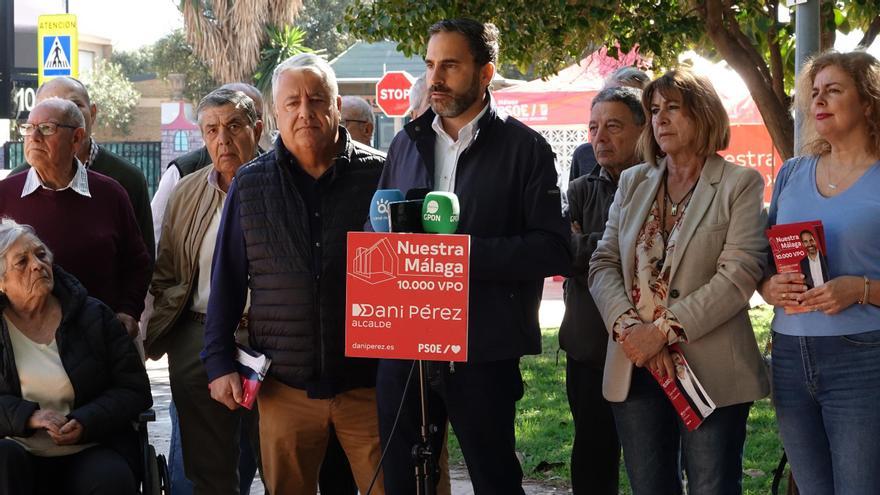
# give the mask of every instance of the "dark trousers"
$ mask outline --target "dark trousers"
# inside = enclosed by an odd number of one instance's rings
[[[109,448],[98,446],[92,447],[76,454],[57,457],[41,457],[30,454],[19,444],[9,439],[0,439],[0,494],[21,495],[63,494],[72,495],[132,495],[136,493],[137,485],[134,475],[124,458]]]
[[[240,493],[241,484],[249,488],[255,473],[254,465],[243,473],[239,472],[243,428],[252,433],[249,437],[253,443],[257,442],[258,415],[256,406],[252,412],[242,408],[232,411],[210,397],[206,372],[199,358],[199,353],[203,344],[204,324],[182,317],[174,327],[173,343],[168,351],[169,375],[173,399],[177,409],[185,473],[187,479],[191,481],[195,495],[234,495]],[[252,445],[250,450],[253,457],[259,452],[259,445]]]
[[[566,387],[568,400],[574,423],[574,440],[571,456],[571,476],[573,495],[618,495],[620,447],[611,407],[602,394],[603,370],[568,356],[566,368]]]
[[[752,402],[717,408],[695,431],[688,431],[662,389],[650,373],[643,368],[634,368],[629,395],[625,401],[611,404],[622,447],[627,471],[633,495],[681,495],[682,491],[681,466],[687,474],[687,493],[691,495],[740,495],[742,491],[742,456],[746,433],[746,424]]]
[[[319,487],[321,495],[357,495],[358,489],[354,479],[348,459],[335,433],[335,429],[331,426],[331,429],[326,450],[319,475]]]
[[[476,495],[515,495],[524,493],[521,486],[523,473],[515,454],[515,439],[514,424],[516,403],[524,394],[518,359],[485,363],[455,363],[453,372],[447,363],[431,363],[432,384],[427,389],[429,422],[442,429],[432,436],[432,450],[436,458],[441,450],[444,437],[443,427],[448,419],[459,441]],[[418,369],[414,371],[395,432],[390,435],[411,367],[412,361],[380,360],[377,377],[377,401],[382,445],[388,449],[382,465],[385,479],[385,487],[387,495],[403,495],[416,493],[414,462],[411,456],[412,447],[419,442],[420,415]]]

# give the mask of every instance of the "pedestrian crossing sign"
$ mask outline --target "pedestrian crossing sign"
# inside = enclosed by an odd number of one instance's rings
[[[53,78],[63,76],[78,77],[78,40],[76,16],[71,14],[60,14],[58,15],[40,15],[38,22],[38,64],[39,85]]]

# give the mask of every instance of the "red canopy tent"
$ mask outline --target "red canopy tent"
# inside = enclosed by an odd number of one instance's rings
[[[641,60],[636,50],[616,58],[608,57],[604,48],[546,80],[537,79],[494,92],[497,104],[501,109],[547,136],[557,153],[560,172],[567,171],[573,146],[569,143],[556,142],[550,137],[560,135],[559,130],[576,131],[567,135],[576,135],[581,142],[585,141],[591,101],[602,86],[606,77],[619,67],[639,64]],[[772,141],[756,106],[743,82],[735,72],[720,65],[707,63],[695,64],[695,71],[710,77],[729,115],[731,127],[731,145],[720,153],[728,160],[737,164],[759,169],[765,181],[765,203],[770,201],[773,180],[781,164],[781,159],[773,148]]]

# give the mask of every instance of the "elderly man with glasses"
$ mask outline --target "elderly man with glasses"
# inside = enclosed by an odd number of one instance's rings
[[[126,192],[115,180],[86,169],[76,155],[86,137],[84,117],[75,104],[67,100],[52,98],[38,103],[30,113],[28,122],[19,127],[25,138],[24,146],[26,159],[33,166],[28,172],[15,175],[0,182],[0,215],[34,227],[36,233],[55,254],[55,262],[81,281],[91,295],[111,307],[132,337],[138,333],[137,321],[144,307],[144,300],[151,273],[151,258],[143,239]]]
[[[372,141],[374,129],[374,121],[372,109],[369,103],[362,98],[355,96],[343,96],[341,114],[342,125],[346,128],[351,136],[354,140],[372,147]]]
[[[91,99],[87,88],[77,79],[70,77],[57,77],[46,82],[36,90],[36,103],[53,98],[65,99],[75,104],[84,118],[85,135],[76,151],[76,155],[85,168],[114,179],[124,188],[131,203],[136,220],[151,258],[155,247],[153,233],[150,228],[152,224],[152,216],[150,208],[150,199],[144,174],[140,169],[124,158],[99,145],[92,137],[92,130],[97,119],[98,107]],[[30,163],[23,163],[12,170],[10,176],[28,170]]]

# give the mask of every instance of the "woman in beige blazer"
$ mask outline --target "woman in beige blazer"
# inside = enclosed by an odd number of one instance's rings
[[[762,212],[763,180],[757,171],[728,163],[716,154],[729,144],[729,120],[710,81],[684,70],[672,70],[648,85],[643,94],[643,106],[652,119],[641,139],[647,162],[623,172],[603,238],[590,261],[589,287],[610,333],[602,392],[611,403],[634,495],[681,493],[679,451],[687,474],[689,494],[741,493],[742,452],[750,403],[769,394],[768,380],[747,313],[749,300],[761,278],[765,260],[764,216]],[[667,348],[677,344],[716,408],[695,431],[688,431],[650,371],[674,378],[674,367]]]

